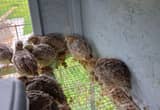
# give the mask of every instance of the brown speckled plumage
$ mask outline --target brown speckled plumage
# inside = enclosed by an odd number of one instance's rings
[[[90,75],[91,80],[93,81],[97,81],[97,77],[96,77],[94,72],[95,66],[97,59],[98,58],[92,58],[87,61],[81,61],[81,62],[84,67],[88,72]]]
[[[56,50],[57,55],[57,59],[59,64],[63,64],[65,59],[65,57],[68,53],[67,47],[64,39],[64,35],[60,33],[50,33],[44,36],[34,35],[32,36],[28,39],[28,43],[34,43],[32,44],[36,45],[41,43],[46,44],[50,46]]]
[[[92,58],[92,51],[89,45],[82,37],[82,36],[77,35],[75,34],[76,35],[72,34],[74,35],[69,35],[65,37],[65,42],[66,40],[67,46],[69,51],[76,60],[83,61],[90,60],[88,59]]]
[[[27,91],[26,93],[29,99],[29,110],[53,110],[52,107],[53,102],[53,98],[50,96],[48,96],[50,95],[41,91],[33,90],[31,91]],[[57,110],[59,109],[54,109]]]
[[[29,83],[27,82],[29,82],[34,79],[35,76],[31,76],[21,75],[23,76],[19,76],[18,79],[22,81],[25,86]]]
[[[23,49],[23,43],[20,41],[19,40],[16,44],[16,49],[15,53],[13,57],[13,62],[19,74],[20,73],[22,75],[38,75],[38,74],[37,70],[38,72],[37,62],[34,56],[26,50]]]
[[[48,34],[44,36],[35,35],[31,36],[28,40],[28,43],[33,43],[35,45],[42,43],[47,44],[56,49],[57,52],[60,52],[65,50],[66,48],[66,44],[65,43],[63,34],[59,33],[52,33]]]
[[[4,44],[0,44],[0,63],[3,64],[7,64],[11,63],[12,56],[13,54],[13,50],[6,45]]]
[[[130,76],[130,72],[128,68],[125,63],[120,60],[112,58],[108,59],[110,58],[99,58],[96,63],[94,72],[95,74],[98,78],[98,80],[106,86],[113,86],[113,87],[117,86],[122,88],[126,90],[129,90],[131,87]]]
[[[38,63],[41,68],[44,67],[51,65],[56,59],[56,53],[55,49],[46,44],[39,44],[37,45],[33,45],[35,46],[30,45],[26,45],[25,48],[29,50],[35,57],[36,58]]]
[[[131,75],[129,70],[126,64],[122,61],[118,59],[112,58],[99,58],[96,62],[95,68],[94,70],[94,74],[98,81],[102,86],[103,94],[109,96],[117,106],[118,108],[118,110],[139,110],[139,109],[136,104],[135,104],[131,98],[130,94],[131,84]]]
[[[41,68],[41,72],[39,73],[44,74],[55,78],[54,72],[54,68],[50,66],[46,66],[46,67]]]
[[[19,77],[20,80],[24,83],[26,87],[27,95],[31,97],[29,99],[35,102],[31,104],[33,105],[32,107],[35,108],[34,106],[34,103],[37,108],[38,106],[38,104],[42,104],[43,107],[42,108],[49,105],[50,108],[50,102],[51,101],[52,101],[52,109],[42,109],[43,110],[70,110],[70,108],[68,104],[67,105],[67,101],[62,89],[55,79],[49,76],[45,75],[42,75],[38,76],[27,76]],[[32,109],[35,110],[41,110],[41,109],[41,105],[39,109]],[[44,102],[42,101],[46,101],[44,100],[49,101],[49,102]],[[52,99],[51,100],[47,100],[50,99]],[[29,95],[28,93],[29,91]],[[44,96],[45,94],[45,98]]]
[[[41,37],[44,37],[40,35],[33,35],[29,37],[27,41],[29,44],[33,44],[36,45],[41,43]]]
[[[60,33],[50,33],[46,35],[46,38],[42,39],[42,43],[45,43],[55,48],[58,53],[61,52],[66,51],[66,45],[64,37],[64,35]]]
[[[128,97],[128,96],[122,89],[117,87],[118,88],[114,88],[111,90],[110,91],[108,95],[112,100],[115,104],[117,106],[118,110],[140,110],[138,106],[134,102],[132,99],[133,98]]]
[[[67,102],[66,99],[65,95],[64,95],[63,91],[60,86],[55,79],[46,75],[42,75],[37,77],[36,77],[32,80],[28,82],[26,89],[29,90],[39,90],[49,94],[51,96],[55,99],[61,103]]]

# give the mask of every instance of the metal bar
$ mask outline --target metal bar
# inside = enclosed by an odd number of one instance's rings
[[[40,34],[40,35],[44,33],[44,29],[42,29],[42,20],[41,16],[43,16],[39,14],[41,13],[39,7],[40,3],[38,2],[41,0],[28,0],[29,2],[29,7],[32,21],[32,25],[34,34]]]
[[[81,11],[80,0],[69,0],[68,4],[68,8],[69,14],[68,12],[69,16],[69,22],[71,30],[70,29],[71,33],[77,33],[82,35],[82,27],[81,23],[82,25],[81,20],[82,22],[81,15]]]
[[[16,32],[17,40],[19,40],[19,34],[18,36],[17,26],[15,25]]]
[[[41,7],[40,0],[37,0],[38,7],[39,17],[41,28],[41,34],[44,35],[45,35],[44,26],[43,22],[42,11]]]
[[[21,24],[19,25],[12,25],[8,26],[0,27],[0,29],[8,28],[17,26],[18,27],[19,26],[30,25],[32,24]]]

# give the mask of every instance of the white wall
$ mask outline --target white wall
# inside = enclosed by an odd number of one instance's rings
[[[29,0],[29,4],[30,8],[33,27],[34,33],[37,34],[45,34],[55,32],[61,32],[66,34],[74,32],[81,33],[81,24],[80,9],[80,0]]]
[[[94,45],[98,54],[103,57],[116,57],[121,59],[125,61],[129,66],[132,72],[132,88],[133,86],[132,92],[136,99],[138,99],[140,103],[150,106],[150,110],[160,110],[160,0],[82,0],[82,4],[83,30],[85,35]]]

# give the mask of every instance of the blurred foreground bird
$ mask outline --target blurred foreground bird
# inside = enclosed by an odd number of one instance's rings
[[[66,102],[66,98],[61,87],[54,78],[50,77],[46,75],[40,75],[42,76],[38,76],[36,77],[32,80],[27,83],[26,90],[39,90],[49,94],[51,96],[57,100],[61,103]]]
[[[31,43],[35,45],[40,44],[40,43],[47,44],[56,50],[58,63],[63,64],[64,62],[65,57],[68,52],[67,53],[67,49],[63,34],[59,33],[50,33],[44,36],[35,35],[31,36],[28,40],[28,43]]]
[[[53,98],[48,94],[41,91],[33,90],[31,91],[27,91],[26,93],[29,99],[29,110],[53,110],[52,107],[53,102]],[[54,109],[57,110],[59,109]]]
[[[14,65],[16,68],[19,74],[24,75],[38,75],[38,68],[36,59],[31,53],[24,49],[23,48],[23,43],[22,41],[18,41],[17,43],[16,41],[15,49],[15,53],[12,60],[13,60]]]
[[[50,110],[70,110],[70,108],[67,102],[67,100],[65,96],[61,87],[55,79],[49,76],[45,75],[41,75],[39,76],[35,76],[29,77],[31,76],[20,77],[19,79],[25,84],[27,92],[28,91],[42,91],[44,93],[49,95],[49,97],[47,99],[50,97],[53,97],[51,98],[52,100],[52,109]],[[42,103],[36,100],[37,101],[39,102],[36,103]],[[47,108],[46,110],[48,110]],[[31,93],[32,95],[32,92]],[[39,95],[38,96],[39,98]]]
[[[0,64],[4,64],[7,65],[8,68],[8,66],[11,62],[11,61],[13,54],[13,50],[6,45],[4,44],[0,44]]]

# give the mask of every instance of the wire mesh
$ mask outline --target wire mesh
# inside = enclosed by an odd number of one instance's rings
[[[0,0],[0,32],[1,38],[0,36],[0,41],[6,43],[10,45],[12,44],[14,40],[18,39],[22,40],[23,39],[32,33],[32,26],[30,16],[29,8],[28,4],[28,0]]]
[[[65,94],[67,97],[69,104],[72,109],[73,110],[116,110],[115,106],[107,96],[101,96],[101,90],[100,86],[96,83],[93,83],[90,81],[89,74],[87,74],[87,72],[83,67],[83,66],[79,64],[80,63],[74,61],[72,57],[69,57],[66,62],[68,66],[67,68],[62,67],[62,66],[55,70],[55,75],[57,79],[60,83],[61,84]]]

